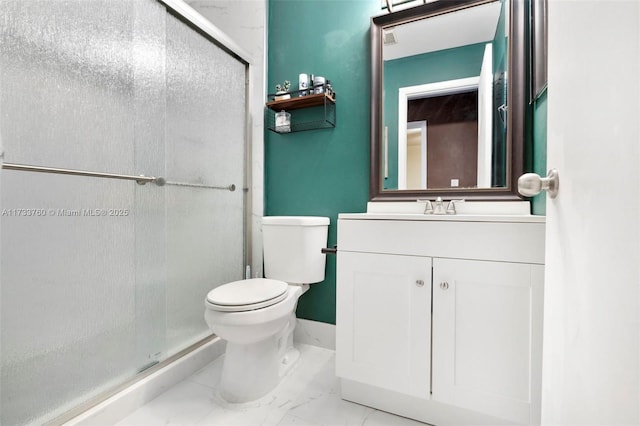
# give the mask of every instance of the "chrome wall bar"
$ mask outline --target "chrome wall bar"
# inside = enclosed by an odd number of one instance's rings
[[[159,185],[167,185],[174,186],[191,187],[195,188],[216,189],[227,190],[232,192],[236,190],[235,183],[227,186],[212,186],[203,184],[185,183],[178,182],[166,181],[162,178],[158,178],[156,183]]]
[[[38,166],[10,163],[3,163],[1,168],[9,170],[26,171],[30,172],[49,173],[82,176],[104,178],[127,180],[132,180],[141,185],[151,182],[159,186],[169,185],[200,188],[227,190],[233,192],[237,187],[233,184],[226,186],[213,186],[201,184],[184,183],[176,182],[168,182],[162,177],[158,177],[139,175],[140,176],[108,173],[87,171],[71,169]]]
[[[150,177],[142,175],[138,176],[87,171],[79,170],[58,168],[38,166],[9,163],[2,163],[2,169],[33,172],[72,175],[116,179],[129,180],[133,180],[142,186],[148,182],[154,182],[158,179],[155,177]]]

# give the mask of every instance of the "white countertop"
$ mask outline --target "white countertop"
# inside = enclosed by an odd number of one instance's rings
[[[447,221],[480,222],[545,223],[546,216],[530,215],[530,203],[526,201],[508,201],[504,202],[486,201],[470,201],[468,202],[456,202],[456,215],[445,214],[445,215],[424,214],[425,202],[369,202],[367,206],[367,213],[341,213],[337,218],[348,220],[395,220],[418,221]],[[448,206],[448,201],[443,201],[444,206]]]
[[[451,221],[474,222],[501,222],[524,223],[544,223],[547,217],[536,215],[502,214],[467,214],[445,215],[439,215],[416,213],[340,213],[337,219],[348,220],[393,220],[416,221]]]

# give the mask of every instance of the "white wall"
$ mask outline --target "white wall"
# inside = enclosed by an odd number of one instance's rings
[[[547,226],[542,413],[542,423],[550,425],[620,425],[640,423],[640,349],[639,345],[640,279],[640,210],[639,206],[640,162],[639,147],[640,143],[640,3],[636,1],[567,1],[549,0],[548,130],[548,166],[559,170],[560,184],[558,198],[547,200]]]
[[[266,70],[266,0],[185,0],[188,4],[226,34],[239,46],[251,56],[250,94],[251,126],[250,136],[252,145],[251,156],[251,171],[252,179],[250,195],[252,206],[252,276],[262,276],[262,247],[261,220],[264,210],[263,196],[264,154],[264,114]]]

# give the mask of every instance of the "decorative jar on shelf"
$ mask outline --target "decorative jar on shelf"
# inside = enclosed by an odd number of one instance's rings
[[[276,92],[275,99],[276,101],[281,100],[290,99],[291,97],[290,93],[288,92],[291,84],[290,81],[287,80],[286,79],[282,85],[278,84],[276,86]]]
[[[286,133],[291,132],[291,114],[284,111],[279,112],[275,113],[275,124],[276,124],[275,128],[276,132],[281,133]]]

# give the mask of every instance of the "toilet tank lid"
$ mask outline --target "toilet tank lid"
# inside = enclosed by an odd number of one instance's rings
[[[262,218],[262,225],[273,225],[296,226],[314,226],[329,225],[330,221],[328,217],[308,216],[266,216]]]

